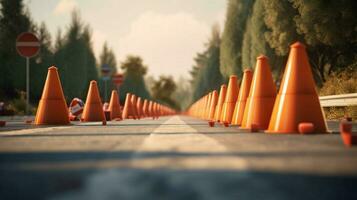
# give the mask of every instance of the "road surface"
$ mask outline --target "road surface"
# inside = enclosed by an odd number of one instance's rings
[[[153,120],[149,119],[109,122],[107,126],[103,126],[99,123],[76,123],[70,126],[44,127],[35,127],[16,120],[8,123],[6,127],[0,128],[0,199],[49,199],[53,200],[72,199],[94,200],[121,199],[250,199],[357,199],[357,148],[344,148],[339,134],[295,135],[276,135],[261,133],[247,133],[235,127],[226,128],[221,126],[210,128],[205,121],[183,116],[172,116]],[[328,126],[334,131],[338,130],[338,124],[331,122]]]

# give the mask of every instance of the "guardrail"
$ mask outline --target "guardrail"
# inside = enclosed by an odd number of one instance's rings
[[[319,97],[320,101],[322,107],[338,107],[353,106],[357,106],[357,93],[353,93],[349,94],[335,95],[323,96]]]

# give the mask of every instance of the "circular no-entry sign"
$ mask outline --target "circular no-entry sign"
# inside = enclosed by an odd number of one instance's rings
[[[113,83],[118,86],[121,85],[124,79],[124,75],[122,74],[115,74],[112,78]]]
[[[16,48],[18,52],[21,56],[29,58],[35,56],[39,52],[40,48],[40,43],[37,37],[32,33],[28,32],[23,32],[25,33],[21,33],[17,38],[16,43]]]

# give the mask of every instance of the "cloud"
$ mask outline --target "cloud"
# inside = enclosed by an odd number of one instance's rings
[[[56,15],[62,15],[68,13],[69,13],[74,9],[76,8],[78,4],[77,3],[75,0],[60,0],[60,1],[56,6],[53,12]]]
[[[149,11],[142,14],[135,20],[132,23],[128,34],[118,38],[117,50],[117,54],[122,62],[128,54],[140,55],[149,68],[149,74],[156,76],[163,74],[170,74],[176,77],[182,75],[187,76],[193,64],[193,58],[197,52],[202,51],[204,42],[207,40],[210,30],[210,26],[198,20],[191,14],[183,12],[171,14],[163,14]]]

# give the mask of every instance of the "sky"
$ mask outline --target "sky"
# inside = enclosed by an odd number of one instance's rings
[[[141,56],[148,67],[148,74],[157,77],[160,75],[171,75],[177,78],[181,76],[189,78],[189,71],[194,63],[193,58],[197,52],[204,51],[204,46],[210,35],[212,25],[219,22],[221,29],[224,22],[226,6],[226,0],[24,0],[35,22],[39,23],[44,22],[47,26],[54,40],[58,29],[61,28],[62,32],[68,28],[71,18],[71,14],[74,9],[79,10],[82,21],[90,25],[92,29],[92,41],[95,53],[98,58],[104,42],[107,42],[110,47],[114,50],[118,63],[122,62],[128,54]]]

